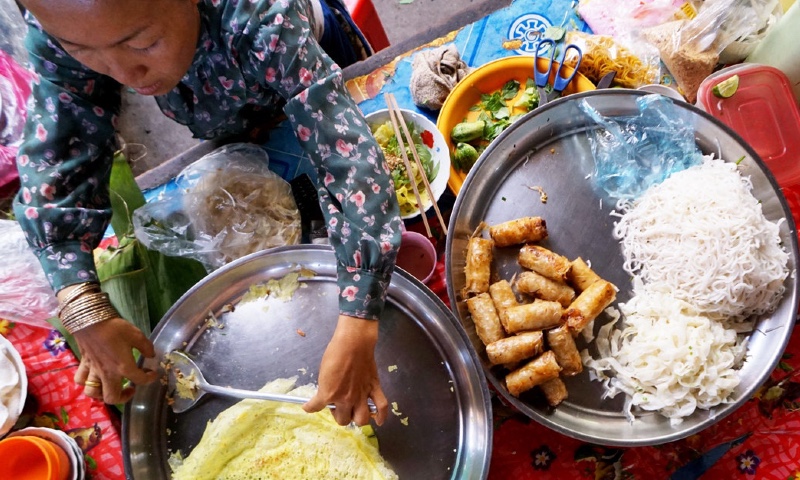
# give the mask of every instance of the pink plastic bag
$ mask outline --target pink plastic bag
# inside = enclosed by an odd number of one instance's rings
[[[9,220],[0,220],[0,255],[3,259],[0,269],[0,320],[5,320],[49,328],[47,319],[55,316],[58,303],[44,272],[38,260],[26,242],[24,234],[17,222]]]
[[[9,196],[16,187],[16,181],[18,177],[15,162],[18,146],[21,141],[26,117],[26,103],[31,91],[31,83],[36,76],[23,68],[9,55],[0,50],[0,194],[4,197]]]
[[[595,34],[609,35],[618,38],[626,37],[632,33],[642,28],[657,25],[669,20],[678,15],[684,0],[581,0],[578,9],[579,13]]]

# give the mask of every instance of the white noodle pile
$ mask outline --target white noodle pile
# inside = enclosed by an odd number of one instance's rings
[[[610,322],[602,327],[596,341],[600,359],[593,359],[586,350],[581,351],[583,361],[605,384],[608,396],[612,397],[621,391],[628,395],[625,414],[633,422],[632,406],[659,413],[671,419],[671,424],[676,425],[699,408],[708,409],[727,401],[740,381],[736,370],[745,352],[745,344],[737,344],[737,333],[732,329],[727,329],[720,323],[700,314],[690,305],[669,295],[657,293],[634,296],[627,304],[619,304],[625,319],[621,329],[614,328],[617,322]],[[614,378],[607,377],[606,372],[614,373]]]
[[[708,158],[702,164],[674,174],[662,183],[652,187],[633,203],[621,203],[619,207],[623,214],[615,226],[614,235],[621,240],[626,270],[642,283],[649,292],[671,293],[677,298],[691,303],[702,313],[719,320],[741,320],[749,316],[773,311],[784,292],[783,282],[788,274],[788,253],[780,246],[779,225],[764,218],[760,203],[751,193],[752,183],[740,175],[735,164]]]

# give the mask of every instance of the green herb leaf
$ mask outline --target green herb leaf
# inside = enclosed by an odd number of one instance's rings
[[[484,110],[493,113],[502,108],[506,106],[505,102],[501,96],[499,92],[494,92],[484,103]]]
[[[509,107],[504,106],[500,108],[494,113],[494,115],[495,119],[499,120],[508,119],[510,116],[510,112],[508,108]]]
[[[551,39],[557,42],[563,39],[566,33],[566,29],[556,26],[547,27],[543,35],[543,37],[547,39]]]
[[[502,87],[501,92],[502,98],[505,100],[510,100],[516,97],[519,92],[520,87],[520,83],[516,80],[510,80]]]

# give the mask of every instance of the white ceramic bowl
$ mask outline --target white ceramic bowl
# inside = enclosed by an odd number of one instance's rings
[[[423,115],[413,111],[402,109],[401,113],[406,122],[412,122],[420,133],[427,131],[433,136],[433,147],[430,148],[434,164],[438,164],[438,169],[436,177],[432,179],[428,179],[433,193],[433,201],[438,200],[447,188],[450,172],[450,153],[445,139],[434,123]],[[388,109],[382,109],[366,115],[366,119],[371,129],[390,120]],[[410,219],[419,215],[419,209],[409,214],[401,216],[404,219]],[[432,203],[425,202],[425,211],[433,207]],[[409,156],[409,162],[414,162],[413,158]]]

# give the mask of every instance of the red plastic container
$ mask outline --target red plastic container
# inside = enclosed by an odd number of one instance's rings
[[[698,106],[728,125],[748,142],[766,164],[781,187],[797,187],[800,183],[800,113],[787,77],[783,72],[770,66],[754,64],[743,64],[723,69],[708,77],[701,85],[698,92]],[[730,98],[718,98],[713,93],[713,87],[734,75],[739,75],[739,88]]]

